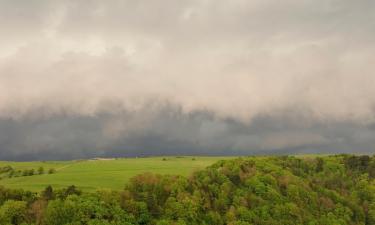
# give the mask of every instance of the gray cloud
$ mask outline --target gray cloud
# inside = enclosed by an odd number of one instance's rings
[[[0,0],[0,142],[0,158],[7,158],[61,158],[88,157],[94,155],[124,155],[176,153],[236,154],[259,152],[338,151],[374,151],[375,87],[374,61],[375,43],[375,2],[370,0],[330,0],[326,1],[296,0],[279,1],[243,0],[223,1],[219,0],[141,1],[14,1]]]
[[[94,116],[80,116],[62,115],[36,119],[31,117],[20,120],[4,119],[0,120],[0,158],[15,160],[46,159],[68,159],[87,158],[97,156],[138,156],[161,155],[222,155],[273,154],[309,153],[324,152],[346,153],[350,152],[371,153],[375,147],[373,139],[375,132],[374,125],[360,125],[353,123],[336,122],[328,123],[300,123],[296,121],[296,117],[284,114],[278,118],[262,117],[256,117],[250,125],[228,119],[216,119],[212,113],[206,112],[183,113],[179,107],[169,105],[161,108],[157,107],[151,107],[147,110],[135,113],[125,111],[115,114],[102,113]]]

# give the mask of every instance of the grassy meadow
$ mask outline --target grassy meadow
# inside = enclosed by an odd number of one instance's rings
[[[37,172],[39,167],[43,167],[45,172],[41,175],[23,176],[8,178],[10,177],[1,177],[0,185],[10,188],[22,188],[26,190],[37,191],[43,190],[46,186],[50,185],[54,188],[62,188],[73,184],[83,190],[90,191],[101,188],[107,188],[117,190],[122,189],[127,181],[132,177],[138,174],[149,172],[161,174],[176,174],[186,176],[192,172],[206,167],[222,159],[229,159],[234,157],[202,157],[186,156],[184,157],[160,157],[138,158],[125,158],[110,160],[83,160],[67,161],[25,162],[18,162],[0,161],[0,167],[10,166],[17,170],[23,170],[34,169],[36,174]],[[52,168],[57,171],[52,174],[48,174],[48,170]]]

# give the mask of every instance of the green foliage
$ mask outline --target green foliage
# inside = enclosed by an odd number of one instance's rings
[[[38,174],[40,175],[44,174],[44,166],[43,168],[42,166],[38,168]]]
[[[173,225],[193,225],[197,224],[234,225],[375,225],[375,191],[374,178],[370,175],[375,157],[338,155],[315,158],[311,157],[251,157],[220,161],[187,177],[175,175],[160,175],[149,173],[140,174],[131,179],[122,191],[100,190],[93,193],[82,192],[73,186],[55,191],[50,185],[38,197],[28,192],[0,188],[0,224],[71,225],[126,225],[130,224]]]
[[[18,225],[25,221],[27,208],[26,203],[27,202],[21,201],[8,200],[1,206],[0,211],[0,220],[1,224],[6,225],[11,224]]]
[[[71,224],[131,224],[135,222],[132,216],[127,214],[124,210],[122,210],[118,202],[112,201],[107,202],[102,199],[101,200],[99,195],[89,194],[82,197],[76,195],[72,195],[68,197],[64,200],[59,199],[50,201],[46,210],[46,215],[43,223],[50,225]]]
[[[56,170],[54,168],[50,168],[48,171],[48,174],[52,174],[56,173]]]

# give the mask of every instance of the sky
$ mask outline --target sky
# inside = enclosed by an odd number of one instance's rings
[[[230,0],[107,0],[58,0],[0,0],[0,160],[17,160],[75,159],[79,158],[166,155],[232,155],[322,153],[375,153],[375,0]]]

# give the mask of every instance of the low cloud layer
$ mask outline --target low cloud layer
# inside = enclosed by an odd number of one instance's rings
[[[375,38],[375,2],[370,0],[330,0],[326,1],[296,0],[276,1],[244,0],[120,1],[0,1],[0,159],[81,158],[104,155],[218,154],[286,153],[303,152],[375,152]]]
[[[78,116],[66,115],[52,116],[47,119],[24,118],[20,120],[0,120],[0,143],[2,147],[0,158],[4,159],[19,160],[66,159],[89,158],[99,156],[107,157],[120,156],[183,155],[233,155],[268,154],[323,153],[372,153],[374,148],[375,125],[360,125],[348,122],[330,122],[318,123],[306,120],[295,115],[280,115],[276,117],[258,117],[253,119],[252,123],[248,124],[229,119],[215,119],[212,113],[205,112],[183,113],[180,108],[169,106],[161,108],[151,108],[137,113],[125,112],[119,114],[103,113],[92,116]]]

